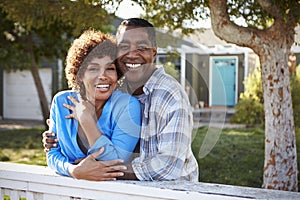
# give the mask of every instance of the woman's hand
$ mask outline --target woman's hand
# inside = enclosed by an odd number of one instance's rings
[[[76,165],[70,165],[68,170],[71,176],[77,179],[91,180],[94,181],[117,180],[115,179],[118,177],[124,176],[124,172],[121,172],[127,169],[128,168],[124,165],[122,160],[118,159],[119,160],[103,161],[98,161],[94,158],[96,157],[102,153],[103,153],[104,149],[105,148],[101,148],[99,151],[92,154],[88,156],[82,160]]]
[[[79,121],[80,124],[84,123],[82,122],[90,121],[92,118],[95,122],[96,120],[96,116],[95,107],[91,102],[87,100],[83,100],[79,94],[78,96],[78,101],[74,98],[72,96],[68,96],[68,98],[73,104],[74,105],[64,104],[62,105],[73,112],[72,113],[72,114],[66,116],[67,119],[73,118]]]
[[[90,146],[93,146],[95,142],[102,134],[98,128],[97,125],[97,117],[95,109],[95,106],[88,100],[83,100],[78,94],[78,101],[74,98],[68,95],[68,99],[74,104],[72,105],[64,104],[62,105],[72,111],[72,114],[66,116],[66,118],[73,118],[79,121],[79,123],[82,129],[88,140]]]

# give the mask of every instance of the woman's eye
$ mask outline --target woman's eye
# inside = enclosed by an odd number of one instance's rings
[[[88,67],[87,70],[91,72],[96,71],[99,69],[96,67]]]
[[[116,68],[114,64],[109,66],[108,65],[107,70],[114,70],[112,71],[116,70]]]

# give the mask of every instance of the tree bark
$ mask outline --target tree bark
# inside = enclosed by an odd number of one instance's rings
[[[34,62],[33,62],[31,67],[30,68],[31,73],[33,77],[34,81],[38,94],[41,108],[43,117],[43,121],[45,126],[45,128],[47,128],[46,121],[49,117],[49,112],[48,102],[45,93],[42,83],[39,73],[38,67],[36,63]]]
[[[264,171],[263,188],[283,190],[297,191],[298,185],[297,168],[296,145],[293,114],[290,85],[289,71],[285,57],[284,49],[279,49],[278,47],[275,49],[270,49],[269,54],[265,56],[261,55],[260,58],[262,65],[262,83],[264,90],[263,94],[264,96],[264,107],[266,119],[265,120],[265,154]]]
[[[298,191],[298,177],[295,134],[289,75],[287,60],[289,52],[294,40],[294,29],[296,24],[292,23],[288,24],[282,19],[280,19],[280,15],[276,15],[276,20],[270,28],[262,30],[238,26],[229,20],[227,9],[226,0],[209,0],[211,15],[212,28],[217,36],[229,42],[242,46],[249,47],[259,56],[261,65],[263,94],[264,100],[265,124],[265,159],[263,181],[263,188],[282,190]],[[264,7],[273,5],[265,2]],[[272,8],[266,8],[266,10],[274,10],[273,6]],[[275,11],[274,13],[280,13]]]

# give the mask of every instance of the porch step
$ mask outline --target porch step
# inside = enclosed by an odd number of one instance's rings
[[[228,122],[231,116],[232,117],[234,114],[234,108],[201,108],[199,109],[195,109],[193,112],[193,116],[194,122],[198,123],[201,122],[215,122],[213,123],[220,122]]]

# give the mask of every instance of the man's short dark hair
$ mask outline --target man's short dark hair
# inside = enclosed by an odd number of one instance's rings
[[[155,47],[157,46],[156,41],[156,35],[154,27],[151,23],[144,19],[138,18],[130,18],[122,21],[117,30],[117,31],[116,35],[118,36],[119,35],[122,28],[125,27],[129,27],[144,28],[147,32],[150,40],[153,46]]]

